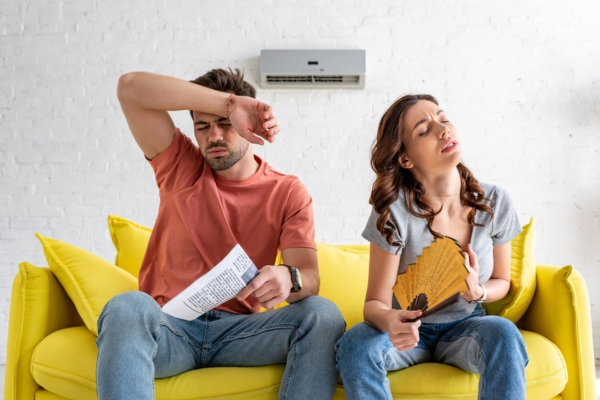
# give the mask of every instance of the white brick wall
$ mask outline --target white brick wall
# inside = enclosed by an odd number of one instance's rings
[[[337,0],[186,1],[1,0],[0,11],[0,364],[5,361],[10,287],[20,261],[46,264],[34,231],[79,245],[112,261],[114,254],[105,219],[110,212],[152,226],[158,204],[152,174],[130,135],[114,94],[118,75],[131,70],[146,70],[192,79],[213,67],[244,67],[249,81],[258,82],[259,50],[267,48],[353,48],[367,51],[367,87],[364,91],[258,90],[260,98],[275,105],[283,130],[276,143],[256,150],[278,169],[300,176],[314,197],[318,241],[333,243],[363,243],[360,234],[370,208],[367,201],[372,180],[368,156],[379,118],[392,101],[406,92],[428,92],[437,96],[461,132],[466,148],[466,162],[480,180],[499,183],[511,192],[523,223],[535,215],[538,262],[575,265],[588,281],[595,332],[600,332],[599,292],[594,289],[600,284],[600,134],[600,2],[593,0],[539,0],[493,3],[468,0],[397,1]],[[173,115],[185,132],[192,128],[186,112]],[[600,336],[594,335],[598,355]]]

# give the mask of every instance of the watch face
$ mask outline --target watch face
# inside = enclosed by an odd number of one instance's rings
[[[297,282],[300,290],[301,288],[302,290],[302,280],[300,272],[297,268],[296,270]]]

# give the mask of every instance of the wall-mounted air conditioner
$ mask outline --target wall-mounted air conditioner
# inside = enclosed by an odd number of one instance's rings
[[[365,73],[366,67],[365,50],[261,50],[260,61],[261,87],[267,88],[344,89],[363,89],[365,85]]]

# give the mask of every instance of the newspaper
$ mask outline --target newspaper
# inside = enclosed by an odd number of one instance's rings
[[[194,282],[162,307],[162,311],[174,317],[186,320],[193,320],[219,305],[233,298],[258,275],[258,270],[252,261],[240,245],[236,244],[226,257],[212,269]]]

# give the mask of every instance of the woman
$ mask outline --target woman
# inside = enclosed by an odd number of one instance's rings
[[[430,361],[450,364],[470,372],[480,374],[479,399],[525,399],[525,368],[528,358],[522,337],[513,322],[494,316],[486,316],[480,303],[495,301],[507,296],[510,284],[511,241],[520,231],[520,224],[510,199],[504,190],[494,185],[480,184],[462,163],[462,149],[455,126],[450,122],[434,97],[427,95],[407,95],[396,101],[382,117],[372,152],[371,164],[376,174],[370,200],[373,210],[363,234],[371,243],[369,278],[364,310],[365,323],[356,324],[337,343],[338,366],[348,399],[392,399],[386,372]],[[401,310],[392,290],[398,277],[435,238],[443,236],[453,237],[464,250],[465,266],[469,272],[467,280],[469,290],[461,294],[458,303],[414,322],[409,321],[419,318],[422,312]]]

